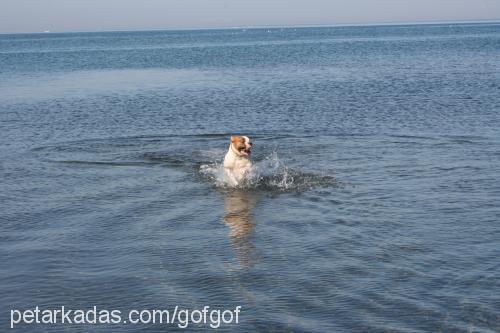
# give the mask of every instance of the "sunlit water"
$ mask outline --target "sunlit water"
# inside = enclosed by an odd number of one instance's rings
[[[2,327],[7,328],[10,309],[69,307],[75,309],[170,309],[176,305],[189,309],[242,307],[239,324],[221,326],[223,332],[500,332],[500,129],[500,24],[452,25],[355,27],[12,35],[0,35],[1,243],[0,291]],[[223,181],[221,165],[231,134],[244,134],[253,138],[254,167],[247,182],[237,189],[228,188]],[[160,332],[177,329],[175,325],[19,325],[22,332]],[[207,325],[191,325],[189,331],[207,331]]]

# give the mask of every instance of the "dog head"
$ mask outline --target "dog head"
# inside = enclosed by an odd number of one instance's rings
[[[250,140],[247,136],[231,136],[231,146],[236,155],[244,157],[248,157],[251,153],[252,144]]]

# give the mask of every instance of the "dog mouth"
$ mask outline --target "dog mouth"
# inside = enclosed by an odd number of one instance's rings
[[[249,156],[251,153],[251,148],[241,148],[240,150],[239,148],[239,153],[244,156]]]
[[[246,146],[248,147],[240,147],[238,148],[238,152],[243,156],[248,156],[252,153],[252,149],[251,145],[250,147]]]

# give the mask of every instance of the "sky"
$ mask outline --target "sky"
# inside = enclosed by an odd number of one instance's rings
[[[500,21],[500,0],[0,0],[0,33],[39,32],[48,30],[53,32],[74,31],[133,30],[181,28],[201,28],[267,26],[321,25],[363,24],[450,21],[470,21],[491,20]]]

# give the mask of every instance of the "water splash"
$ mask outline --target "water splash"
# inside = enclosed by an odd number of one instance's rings
[[[254,190],[261,190],[281,192],[301,192],[315,187],[338,186],[339,184],[333,176],[309,173],[290,168],[279,158],[277,153],[273,152],[262,160],[254,163],[248,175],[243,183],[237,187],[241,189]],[[202,164],[200,167],[200,173],[203,178],[218,188],[228,188],[232,187],[226,181],[222,162],[216,161],[209,164]]]

